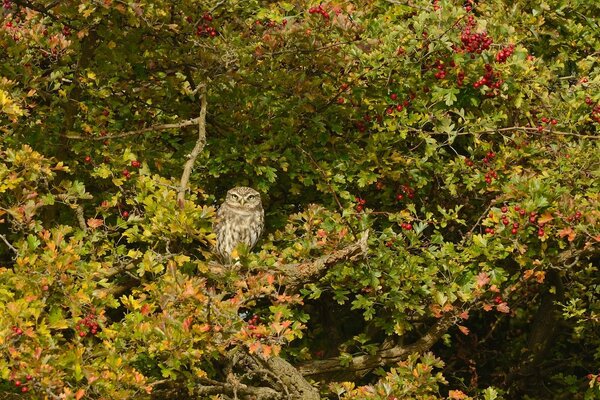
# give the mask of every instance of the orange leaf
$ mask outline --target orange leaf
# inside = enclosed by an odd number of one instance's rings
[[[83,389],[79,389],[75,394],[75,398],[76,400],[80,400],[85,394],[85,390]]]
[[[273,275],[269,274],[268,276],[267,274],[267,281],[269,285],[273,285],[274,281],[275,281],[275,277]]]
[[[545,278],[545,271],[537,271],[535,274],[536,281],[541,284],[542,283],[544,282]]]
[[[271,346],[265,345],[263,345],[262,348],[263,355],[267,358],[271,355],[272,351],[272,350]]]
[[[576,234],[574,230],[570,227],[566,227],[564,228],[558,232],[558,235],[562,238],[564,238],[566,236],[568,237],[568,241],[571,242],[575,239]]]
[[[508,305],[504,302],[497,305],[496,308],[499,312],[505,313],[509,313],[510,311],[510,309]]]
[[[466,399],[467,397],[467,395],[461,391],[459,390],[450,390],[449,393],[449,399],[455,400],[459,400]]]
[[[102,226],[104,221],[102,219],[90,218],[87,220],[87,224],[90,228],[94,229],[99,227]]]
[[[490,280],[489,275],[485,272],[480,272],[477,276],[476,283],[478,287],[482,287],[486,285]]]
[[[460,325],[458,325],[459,330],[465,335],[468,335],[470,331],[469,330],[467,327]]]
[[[538,223],[540,224],[544,224],[554,219],[551,213],[547,212],[543,214],[538,218]]]

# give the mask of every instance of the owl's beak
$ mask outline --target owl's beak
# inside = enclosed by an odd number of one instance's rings
[[[245,203],[245,199],[240,199],[240,204],[243,206]]]

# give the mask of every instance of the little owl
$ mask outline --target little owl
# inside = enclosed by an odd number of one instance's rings
[[[217,212],[217,221],[214,227],[214,231],[216,234],[216,242],[214,250],[218,256],[222,259],[223,263],[228,264],[231,262],[231,254],[238,244],[243,243],[250,249],[256,244],[260,237],[264,227],[264,213],[261,201],[260,194],[254,189],[247,187],[235,187],[228,191],[225,200],[219,208]]]

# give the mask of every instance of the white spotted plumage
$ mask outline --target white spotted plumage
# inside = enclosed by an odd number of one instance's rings
[[[260,195],[256,190],[248,187],[236,187],[229,190],[225,200],[217,211],[217,221],[214,227],[216,235],[216,242],[214,250],[224,263],[231,263],[231,254],[238,244],[243,243],[250,249],[256,245],[262,233],[264,226],[264,209],[263,211]]]

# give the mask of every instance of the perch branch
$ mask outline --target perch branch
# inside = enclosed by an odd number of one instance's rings
[[[305,284],[317,281],[324,276],[330,267],[342,261],[354,258],[359,255],[366,255],[368,250],[367,244],[368,236],[368,231],[364,231],[358,241],[341,249],[316,259],[302,263],[279,265],[275,269],[285,275],[285,284],[288,291],[295,292]]]
[[[177,200],[180,208],[184,208],[185,195],[192,170],[197,157],[202,151],[206,144],[206,113],[207,111],[206,86],[203,84],[198,87],[200,88],[201,104],[200,115],[198,119],[198,138],[194,147],[184,167],[183,173],[181,177],[180,185],[178,191]]]

